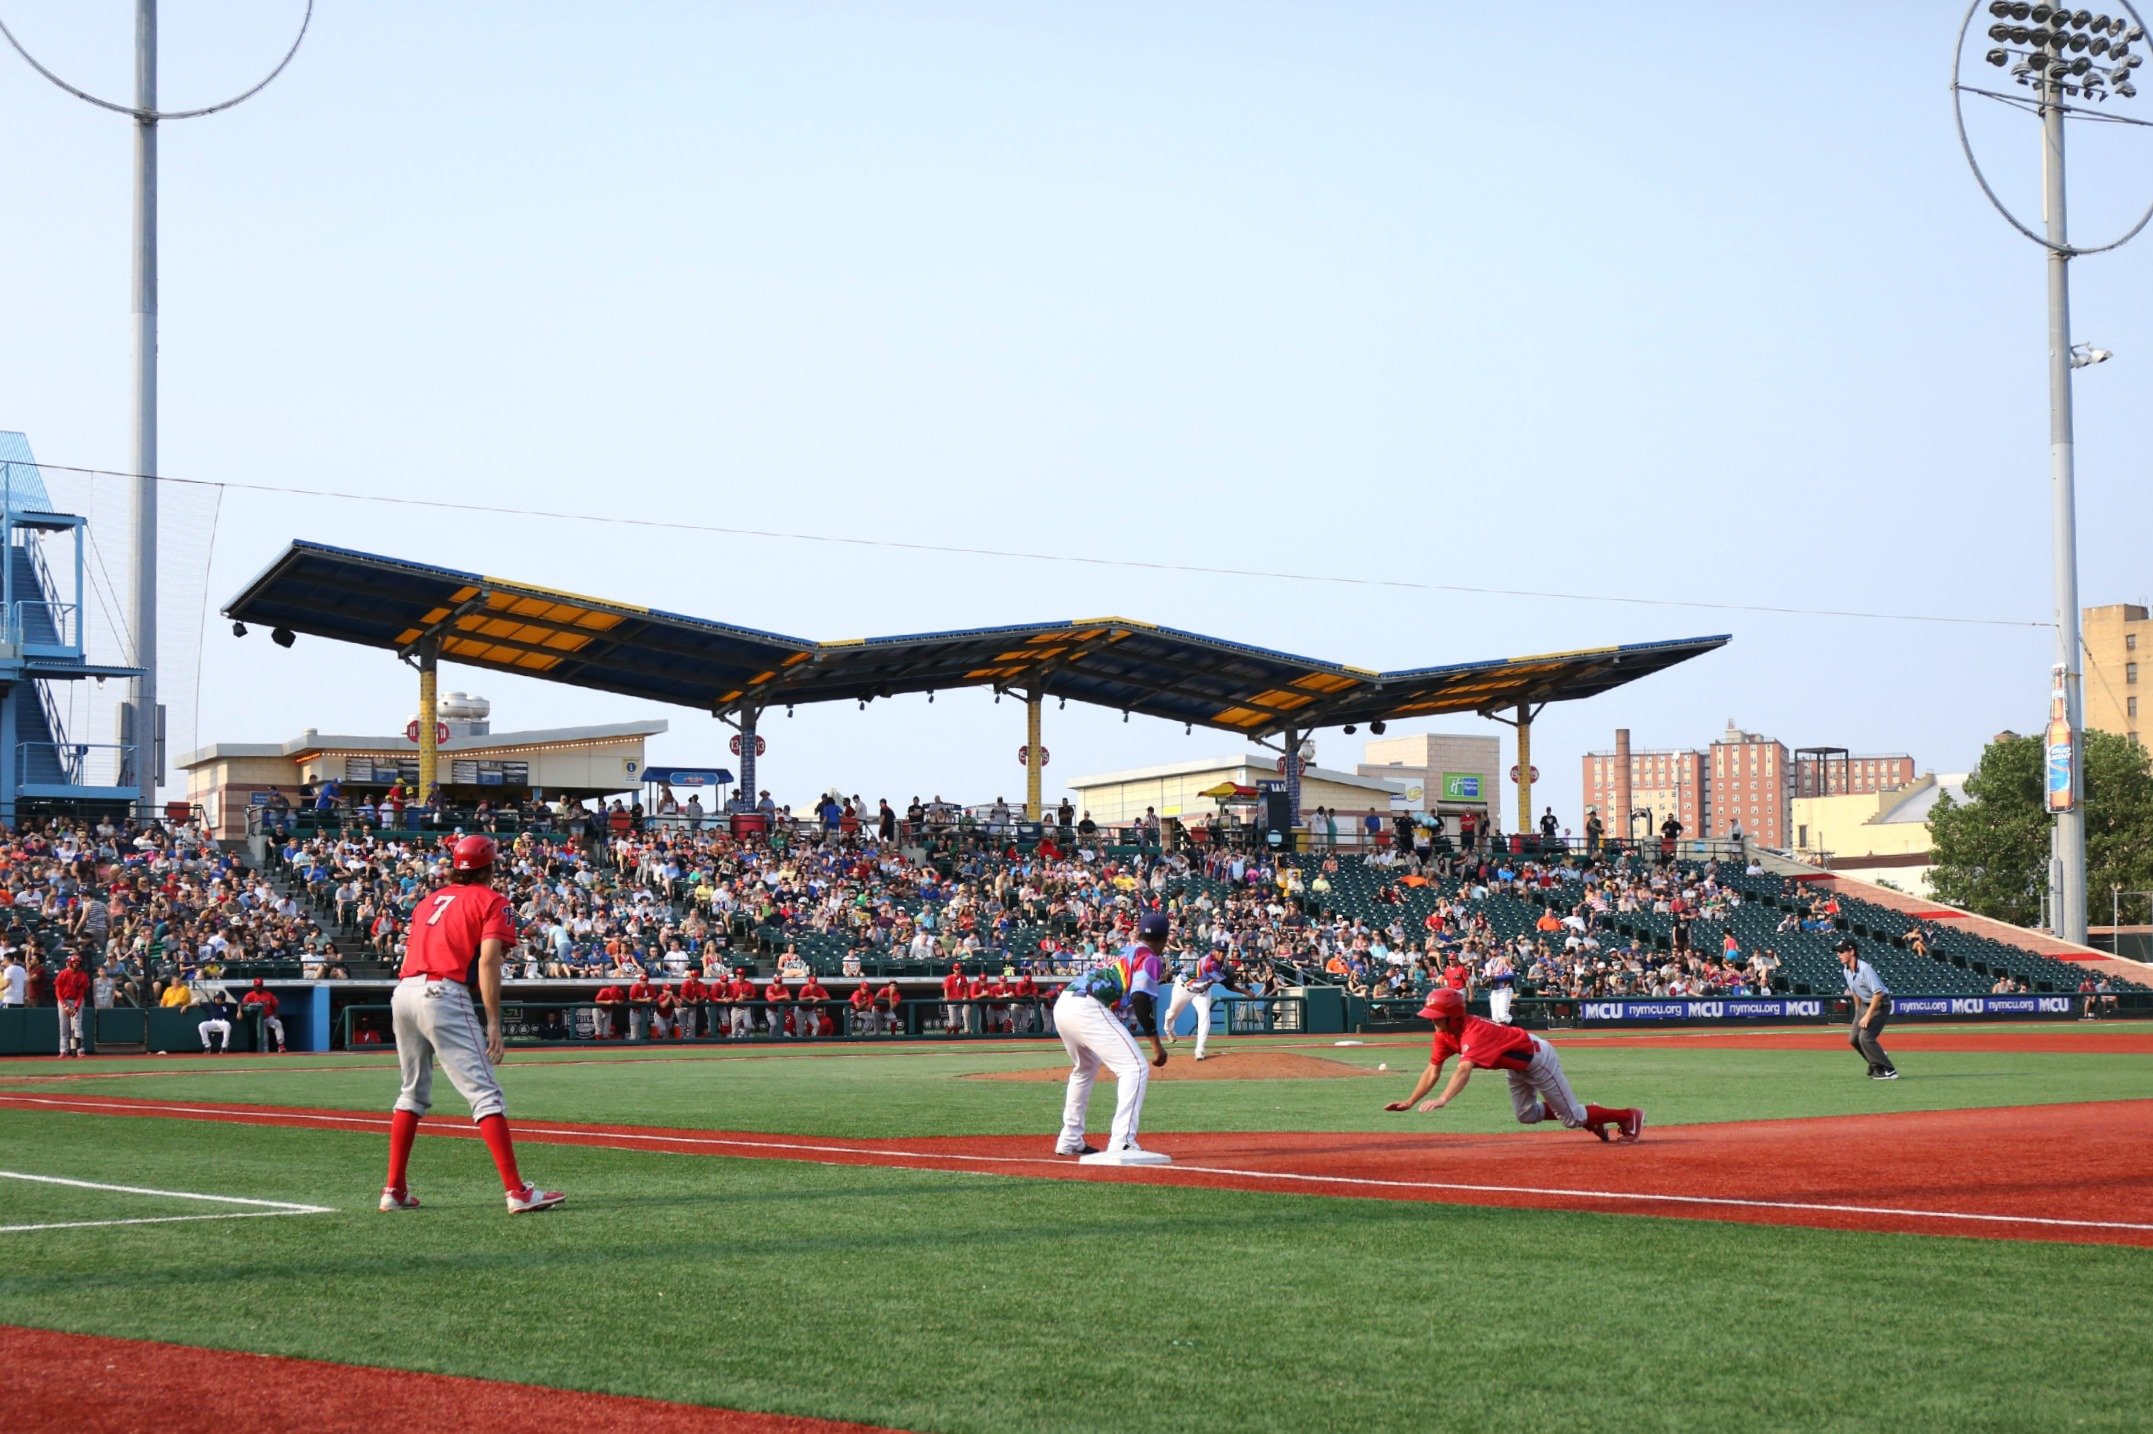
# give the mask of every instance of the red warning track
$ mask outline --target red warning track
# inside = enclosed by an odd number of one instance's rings
[[[65,1333],[0,1325],[0,1400],[11,1432],[172,1430],[176,1434],[221,1434],[236,1427],[374,1434],[385,1428],[439,1430],[514,1430],[521,1434],[609,1434],[614,1431],[660,1434],[824,1434],[868,1430],[867,1426],[476,1379]]]
[[[1400,1115],[1395,1132],[1146,1134],[1146,1143],[1175,1156],[1175,1166],[1127,1169],[1089,1166],[1047,1155],[1048,1136],[855,1140],[818,1136],[519,1121],[518,1141],[698,1155],[798,1160],[820,1163],[1522,1208],[1559,1209],[1887,1232],[2153,1246],[2153,1133],[2153,1100],[2079,1104],[1648,1128],[1639,1145],[1602,1144],[1581,1133],[1550,1128],[1493,1135],[1445,1134],[1427,1117]],[[385,1132],[385,1114],[15,1092],[0,1094],[0,1108],[199,1120],[358,1132]],[[421,1128],[428,1135],[469,1139],[475,1132],[461,1121],[435,1118]]]

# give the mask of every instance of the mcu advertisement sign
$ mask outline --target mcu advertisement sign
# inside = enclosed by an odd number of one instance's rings
[[[1898,1016],[2067,1015],[2074,1013],[2074,998],[2062,995],[1992,995],[1965,997],[1916,997],[1894,998],[1893,1013]]]
[[[1766,1019],[1815,1018],[1825,1014],[1825,1001],[1811,998],[1735,998],[1715,999],[1614,1000],[1581,1002],[1578,1015],[1582,1021],[1629,1021],[1761,1018]]]

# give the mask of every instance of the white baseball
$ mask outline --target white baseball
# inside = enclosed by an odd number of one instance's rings
[[[1377,1069],[1380,1072],[1387,1072],[1388,1068],[1387,1062],[1379,1062]]]

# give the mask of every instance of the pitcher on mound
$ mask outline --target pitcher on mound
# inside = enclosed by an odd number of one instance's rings
[[[1141,1148],[1136,1142],[1148,1078],[1144,1055],[1118,1011],[1126,1006],[1151,1043],[1150,1065],[1163,1066],[1168,1058],[1158,1036],[1157,1013],[1161,959],[1170,925],[1164,912],[1145,912],[1138,921],[1138,938],[1120,957],[1074,979],[1059,993],[1054,1008],[1054,1024],[1073,1062],[1056,1154],[1081,1156],[1085,1164],[1170,1165],[1170,1156]],[[1086,1114],[1093,1086],[1102,1063],[1114,1074],[1118,1087],[1115,1113],[1106,1149],[1096,1150],[1085,1139]]]

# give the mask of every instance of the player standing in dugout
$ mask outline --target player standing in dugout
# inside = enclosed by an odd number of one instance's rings
[[[392,998],[392,1015],[403,1085],[392,1114],[388,1175],[378,1208],[383,1212],[416,1209],[420,1202],[407,1188],[407,1167],[420,1119],[429,1110],[433,1067],[437,1060],[471,1108],[471,1116],[498,1169],[510,1214],[540,1211],[560,1204],[566,1196],[528,1184],[520,1175],[505,1115],[505,1099],[493,1069],[506,1056],[501,1024],[502,963],[516,938],[508,900],[491,886],[497,844],[489,837],[474,835],[461,838],[452,847],[450,884],[424,897],[414,912],[399,982]],[[486,1013],[483,1032],[476,1011],[480,1004]]]

